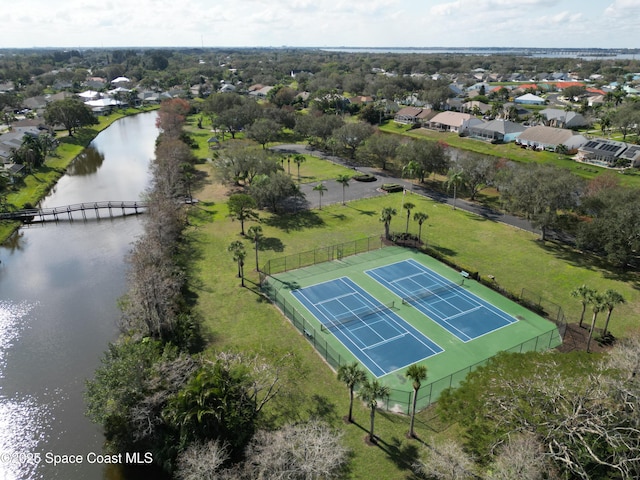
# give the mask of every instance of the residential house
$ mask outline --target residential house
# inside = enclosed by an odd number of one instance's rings
[[[540,105],[545,105],[545,99],[536,95],[535,95],[529,93],[518,97],[514,99],[514,102],[519,104]]]
[[[464,93],[464,87],[456,83],[452,83],[448,85],[448,87],[455,96],[462,96]]]
[[[23,137],[26,135],[38,136],[41,130],[36,126],[18,126],[13,128],[10,132],[0,135],[0,163],[5,164],[9,164],[14,151],[20,148],[23,142]]]
[[[436,114],[428,123],[428,127],[432,129],[460,133],[464,131],[468,128],[468,123],[470,119],[478,120],[470,114],[450,111],[447,111]]]
[[[397,123],[412,125],[423,125],[435,116],[437,114],[433,110],[419,107],[408,106],[401,109],[394,115],[394,121]]]
[[[95,90],[100,90],[106,87],[107,83],[107,79],[100,77],[88,77],[84,82],[84,86],[90,89]]]
[[[271,86],[262,86],[261,88],[255,89],[249,91],[249,95],[260,99],[266,99],[269,92],[275,87]]]
[[[49,102],[46,96],[36,96],[34,97],[30,97],[23,100],[21,104],[24,108],[28,109],[35,112],[42,112],[45,108]]]
[[[551,127],[543,125],[537,125],[527,129],[518,136],[516,143],[522,146],[538,150],[546,150],[555,151],[558,146],[562,145],[566,146],[569,151],[575,151],[588,142],[588,139],[581,135],[577,135],[574,131],[566,129]]]
[[[221,93],[231,93],[236,91],[236,87],[232,84],[227,83],[223,83],[220,88],[219,91]]]
[[[629,167],[634,168],[640,167],[640,146],[636,145],[628,145],[628,148],[620,154],[620,159],[629,161]]]
[[[367,105],[373,103],[374,101],[373,97],[369,96],[365,96],[361,95],[362,96],[357,96],[349,98],[350,103],[354,105]]]
[[[466,113],[470,113],[475,115],[475,111],[479,112],[480,115],[484,115],[491,110],[491,106],[482,102],[478,101],[469,101],[462,104],[461,111]]]
[[[130,87],[132,82],[129,78],[122,76],[112,79],[111,84],[115,87],[121,87],[126,88]]]
[[[592,107],[596,105],[602,105],[606,104],[605,95],[593,95],[587,97],[587,103],[589,107]]]
[[[444,109],[447,110],[458,111],[462,111],[463,108],[462,108],[464,101],[462,98],[448,98],[445,103],[444,105]]]
[[[422,101],[417,94],[413,93],[402,100],[401,101],[402,105],[407,105],[415,107],[424,107],[426,104],[426,102]]]
[[[8,175],[9,183],[13,184],[16,180],[16,178],[25,176],[26,170],[25,166],[21,164],[9,163],[0,164],[0,172],[4,172]]]
[[[568,129],[584,127],[589,125],[589,123],[583,115],[579,113],[571,111],[566,111],[559,109],[548,108],[540,111],[540,114],[546,119],[545,123],[549,126],[560,128],[570,128]]]
[[[615,167],[618,163],[620,156],[628,147],[627,143],[600,138],[593,138],[579,148],[577,159],[579,161],[605,167]]]
[[[102,97],[101,93],[97,91],[89,90],[77,94],[84,101],[96,100]]]
[[[524,125],[507,120],[497,119],[469,127],[468,132],[470,137],[494,143],[508,143],[516,140],[521,133],[527,129]]]
[[[107,113],[120,106],[124,105],[124,102],[115,99],[111,97],[106,96],[99,99],[86,101],[84,104],[91,108],[94,113]]]
[[[14,91],[15,87],[14,83],[11,81],[8,81],[0,83],[0,94],[8,93],[9,92]]]

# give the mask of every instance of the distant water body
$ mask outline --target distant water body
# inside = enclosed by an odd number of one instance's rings
[[[486,56],[493,55],[504,55],[527,56],[539,58],[552,58],[556,57],[581,58],[586,60],[607,59],[640,59],[640,49],[601,49],[551,48],[547,49],[543,48],[444,48],[408,48],[378,47],[374,48],[366,47],[327,47],[320,50],[332,52],[357,53],[374,53],[383,54],[387,53],[406,54],[453,54]]]

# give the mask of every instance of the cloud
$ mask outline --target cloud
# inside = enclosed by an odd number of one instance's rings
[[[3,47],[28,46],[34,42],[41,46],[192,46],[202,44],[216,46],[266,46],[283,45],[306,46],[546,46],[579,46],[587,40],[594,46],[635,46],[635,24],[640,16],[640,0],[608,0],[608,6],[598,2],[579,0],[275,0],[193,0],[178,7],[173,0],[66,0],[51,10],[49,0],[24,0],[3,3]],[[596,38],[591,32],[607,32],[606,38]]]
[[[619,18],[627,17],[631,15],[637,16],[636,17],[635,21],[640,14],[640,0],[616,0],[604,10],[605,15],[612,17]]]

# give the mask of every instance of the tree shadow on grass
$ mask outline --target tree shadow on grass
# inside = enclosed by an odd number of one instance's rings
[[[284,245],[282,241],[278,238],[274,237],[265,237],[261,239],[258,247],[259,251],[271,250],[275,252],[284,252]]]
[[[345,206],[354,210],[358,212],[362,215],[370,216],[374,216],[378,214],[378,212],[374,210],[367,210],[356,208],[348,204]]]
[[[448,257],[452,257],[457,256],[457,252],[454,250],[445,247],[433,245],[434,244],[426,244],[426,245],[429,249],[433,250],[443,256]]]
[[[336,411],[336,407],[335,403],[331,402],[327,397],[321,395],[315,394],[311,398],[311,404],[308,410],[309,414],[313,417],[316,417],[324,419],[331,416],[334,416]]]
[[[218,211],[210,208],[216,204],[213,202],[200,202],[198,203],[189,205],[189,215],[194,221],[189,222],[192,224],[200,222],[205,223],[211,222],[214,218]]]
[[[537,244],[544,250],[573,266],[592,271],[600,271],[605,278],[628,283],[636,289],[640,289],[640,277],[636,271],[626,271],[615,267],[610,264],[603,258],[592,253],[581,251],[566,243],[551,241],[537,241]]]
[[[304,210],[293,214],[275,215],[262,221],[267,225],[278,228],[288,233],[292,231],[299,231],[308,228],[318,228],[325,225],[325,221],[314,212],[306,210]]]
[[[366,443],[376,446],[382,450],[394,464],[396,464],[400,469],[412,472],[407,478],[412,480],[420,478],[413,473],[412,465],[418,461],[420,448],[418,443],[410,443],[405,440],[400,439],[394,436],[388,441],[377,435],[375,437],[376,441],[375,444]],[[381,411],[376,414],[392,422],[403,421],[396,415]],[[368,430],[354,420],[353,424],[368,435]]]
[[[419,459],[420,448],[418,443],[410,443],[402,440],[396,437],[392,437],[388,443],[382,439],[378,438],[377,444],[379,448],[385,452],[389,459],[401,469],[412,472],[406,479],[416,480],[420,478],[413,472],[413,465],[417,463]]]

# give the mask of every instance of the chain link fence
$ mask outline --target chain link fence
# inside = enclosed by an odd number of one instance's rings
[[[327,363],[336,371],[343,364],[354,362],[352,356],[345,357],[334,350],[324,337],[286,297],[280,290],[285,284],[266,277],[261,287],[264,293],[284,314]],[[422,386],[418,394],[417,407],[420,411],[435,402],[444,390],[457,387],[466,377],[470,372],[487,363],[491,356],[474,364]],[[559,345],[562,341],[562,334],[560,329],[555,329],[511,347],[505,351],[512,353],[522,353],[530,351],[544,351]],[[412,404],[412,395],[414,391],[410,388],[406,390],[391,388],[389,397],[385,399],[383,407],[387,410],[399,413],[409,414]],[[310,252],[306,252],[298,256],[292,255],[273,263],[273,269],[287,268],[291,265],[303,263],[312,259]],[[523,294],[529,301],[537,299],[537,304],[551,309],[556,317],[564,320],[564,316],[560,307],[531,292],[523,290]],[[371,243],[371,238],[364,241],[350,243],[352,251],[355,251],[355,245],[359,245],[362,251],[367,251],[376,243]],[[315,263],[320,257],[317,251],[338,252],[345,244],[316,250]],[[265,269],[272,266],[268,263]],[[378,239],[380,243],[380,249],[383,243]]]

